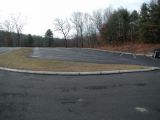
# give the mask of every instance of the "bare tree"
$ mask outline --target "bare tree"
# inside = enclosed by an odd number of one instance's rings
[[[11,21],[14,27],[14,30],[17,34],[17,44],[19,47],[21,43],[20,42],[22,30],[24,26],[26,23],[26,17],[21,16],[21,14],[17,14],[19,15],[12,15],[11,17]]]
[[[71,22],[75,25],[73,26],[76,31],[77,37],[79,34],[79,17],[77,13],[75,13],[77,12],[73,13],[71,19],[70,18]]]
[[[103,24],[106,24],[108,20],[111,16],[113,12],[113,9],[111,5],[110,7],[109,7],[104,10],[103,17]]]
[[[61,33],[62,34],[63,34],[65,40],[65,44],[67,48],[68,47],[67,42],[67,38],[69,33],[71,29],[71,27],[69,22],[66,18],[66,20],[63,20],[58,18],[56,19],[55,20],[55,24],[54,22],[55,30],[56,31],[57,31]]]
[[[12,22],[10,21],[12,20],[7,19],[9,20],[5,20],[3,24],[3,28],[5,31],[12,32],[14,31],[14,26]]]
[[[78,38],[80,35],[81,41],[81,45],[83,48],[84,44],[83,38],[84,28],[84,21],[85,23],[84,18],[84,14],[81,12],[74,12],[72,15],[72,16],[71,20],[74,25],[75,30],[76,30]]]
[[[78,15],[75,13],[73,13],[71,18],[70,19],[73,24],[73,27],[76,32],[75,39],[76,37],[75,41],[77,48],[79,45],[78,46],[79,40],[79,35],[80,31],[79,33],[79,28]]]
[[[0,23],[0,30],[3,30],[2,23]]]
[[[2,23],[0,21],[0,30],[3,30]]]
[[[98,31],[99,33],[101,29],[103,24],[103,17],[102,10],[100,9],[98,10],[93,12],[93,19],[96,27]]]
[[[2,30],[6,31],[6,33],[5,42],[7,46],[13,46],[13,36],[12,35],[14,31],[14,26],[10,18],[8,19],[6,19],[2,24]]]
[[[90,14],[86,13],[84,15],[85,19],[85,23],[84,21],[85,27],[85,34],[84,32],[85,36],[86,38],[87,36],[88,45],[92,47],[94,47],[96,38],[96,27],[95,27],[93,18]]]

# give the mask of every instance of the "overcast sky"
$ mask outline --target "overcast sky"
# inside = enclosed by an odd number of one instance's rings
[[[27,34],[32,33],[30,34],[40,35],[44,35],[44,34],[47,29],[52,29],[53,31],[53,22],[55,18],[60,17],[58,18],[63,18],[71,16],[72,13],[78,11],[91,13],[93,11],[99,9],[104,9],[108,7],[108,6],[112,6],[112,8],[117,8],[122,7],[126,8],[131,11],[135,9],[139,10],[142,3],[150,1],[151,0],[0,0],[0,5],[1,3],[0,10],[0,22],[1,22],[5,19],[7,19],[10,15],[11,14],[21,14],[25,17],[27,17],[27,23],[24,28],[22,32]],[[55,37],[58,36],[54,32]]]

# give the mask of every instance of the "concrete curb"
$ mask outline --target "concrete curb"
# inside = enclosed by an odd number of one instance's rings
[[[50,75],[59,75],[64,76],[62,75],[67,76],[65,75],[70,76],[74,76],[89,75],[106,75],[115,74],[128,73],[143,72],[158,70],[160,70],[160,68],[155,67],[151,67],[144,69],[127,70],[121,70],[107,71],[103,71],[87,72],[59,72],[43,71],[38,71],[26,70],[14,69],[10,68],[0,67],[0,70],[3,70],[13,72],[23,73],[34,74]]]

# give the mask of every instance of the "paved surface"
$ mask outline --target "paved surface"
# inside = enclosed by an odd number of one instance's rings
[[[4,71],[0,71],[0,120],[160,120],[160,71],[156,71],[140,73],[120,74],[115,75],[85,76],[63,76],[41,75],[27,74],[11,72]]]
[[[15,50],[19,49],[21,48],[15,47],[0,47],[0,54],[1,54]]]
[[[33,57],[44,59],[51,59],[58,60],[71,61],[88,62],[94,63],[113,64],[131,64],[142,65],[149,66],[160,67],[160,59],[155,59],[151,57],[141,56],[130,55],[118,53],[107,52],[98,50],[90,49],[72,48],[34,48],[33,51],[34,52],[30,55]]]
[[[78,76],[67,76],[45,75],[37,75],[33,74],[19,73],[4,71],[0,70],[0,120],[160,120],[160,70],[155,71],[136,73],[119,74],[111,75],[100,75]],[[114,53],[98,51],[99,50],[72,48],[68,49],[62,48],[56,48],[52,49],[46,48],[35,48],[31,56],[42,59],[54,59],[58,60],[79,61],[83,62],[106,63],[116,63],[135,64],[155,66],[160,66],[160,61],[148,57],[140,56],[136,56]],[[10,51],[9,48],[0,48],[0,53],[4,53]]]

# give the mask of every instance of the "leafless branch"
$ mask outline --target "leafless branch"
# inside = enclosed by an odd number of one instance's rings
[[[64,38],[66,42],[66,48],[67,46],[67,38],[69,33],[71,29],[71,26],[68,20],[69,19],[63,20],[58,18],[56,19],[55,20],[55,24],[54,22],[55,29],[54,30],[62,34],[63,34]]]

